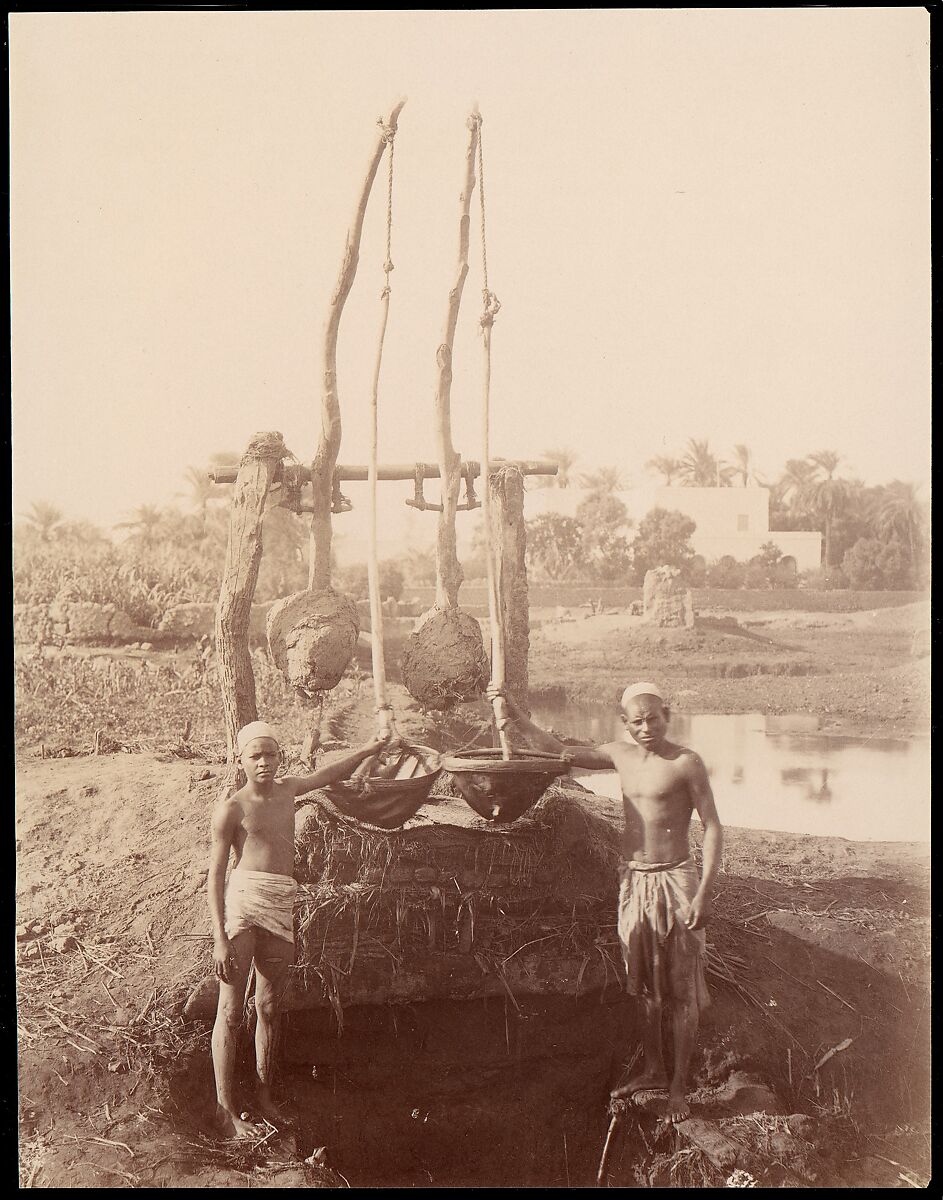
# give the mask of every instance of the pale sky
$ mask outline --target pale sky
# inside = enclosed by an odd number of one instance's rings
[[[704,436],[721,455],[741,441],[770,476],[789,458],[828,447],[845,455],[845,471],[871,482],[930,479],[929,15],[922,9],[808,9],[746,11],[14,14],[10,16],[14,512],[40,499],[104,524],[118,521],[137,504],[173,502],[185,470],[220,450],[241,450],[255,430],[278,429],[299,459],[312,458],[320,422],[321,331],[378,118],[406,94],[396,141],[392,297],[380,397],[380,460],[435,460],[431,405],[448,291],[454,276],[467,114],[477,99],[483,116],[490,284],[503,304],[493,332],[492,454],[531,458],[554,446],[572,447],[584,469],[615,463],[643,483],[645,461]],[[359,272],[341,322],[338,379],[344,423],[340,462],[366,462],[371,374],[380,314],[385,209],[382,170],[368,210]],[[475,198],[471,266],[455,344],[454,443],[467,458],[480,455],[480,283]]]

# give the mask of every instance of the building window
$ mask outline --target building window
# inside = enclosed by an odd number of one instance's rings
[[[749,527],[749,519],[748,514],[738,514],[737,521],[737,532],[747,532]]]

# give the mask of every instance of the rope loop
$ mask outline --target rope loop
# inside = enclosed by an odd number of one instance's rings
[[[482,315],[480,319],[480,324],[482,328],[491,326],[501,307],[501,303],[495,294],[487,289],[483,289],[482,293],[484,306]]]

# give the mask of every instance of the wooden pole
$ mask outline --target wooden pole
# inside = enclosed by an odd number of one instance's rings
[[[389,273],[392,269],[389,246],[392,220],[393,145],[390,139],[389,186],[388,201],[386,283],[381,295],[382,317],[371,394],[371,417],[368,474],[369,510],[368,585],[371,619],[371,649],[373,680],[379,732],[393,735],[392,709],[387,699],[383,637],[383,616],[380,589],[377,544],[377,469],[378,447],[378,390],[384,340],[389,314],[390,294]]]
[[[463,571],[457,555],[455,520],[461,480],[461,459],[454,449],[451,433],[451,414],[450,410],[454,337],[465,282],[469,268],[468,263],[471,197],[475,186],[475,162],[478,134],[477,107],[468,121],[469,136],[460,202],[459,245],[457,277],[449,293],[444,338],[437,351],[438,374],[434,408],[439,449],[442,509],[438,519],[436,567],[436,606],[442,610],[457,607],[459,589],[463,580]]]
[[[482,504],[487,570],[489,615],[491,632],[491,684],[503,689],[506,683],[504,631],[498,594],[492,531],[489,451],[490,429],[490,343],[493,315],[489,307],[482,318],[482,331],[484,346],[484,369],[481,470],[489,482],[482,488]],[[500,696],[493,701],[494,714],[503,759],[510,760],[511,748],[506,729],[509,719],[506,701]]]
[[[483,348],[483,402],[481,467],[484,484],[482,491],[482,501],[488,583],[489,614],[492,640],[491,655],[491,685],[504,690],[506,677],[504,635],[497,589],[491,521],[490,452],[490,415],[491,337],[494,320],[501,306],[497,297],[489,288],[487,263],[484,172],[480,114],[476,112],[472,118],[478,128],[478,169],[481,228],[483,314],[480,319]],[[510,742],[506,732],[509,715],[504,695],[498,695],[493,701],[494,714],[503,760],[509,760],[511,756]]]
[[[503,643],[505,682],[507,689],[524,709],[528,708],[529,601],[525,554],[526,550],[523,475],[513,467],[508,466],[490,474],[490,529],[495,568],[496,587]]]
[[[255,686],[249,647],[249,621],[262,552],[262,526],[266,496],[277,466],[288,453],[280,433],[257,433],[251,440],[238,470],[231,504],[229,534],[215,625],[216,649],[227,739],[227,755],[230,762],[236,758],[236,734],[242,726],[257,719]]]
[[[377,466],[377,477],[379,481],[414,481],[418,464],[423,479],[437,479],[441,477],[441,465],[433,463],[415,464],[386,464]],[[490,463],[490,472],[494,473],[508,466],[513,466],[526,476],[555,476],[559,468],[556,462],[541,460],[513,460],[493,459]],[[368,467],[363,465],[336,465],[333,476],[340,482],[362,482],[368,480]],[[235,465],[208,470],[208,477],[213,483],[228,484],[235,480],[238,469]],[[480,478],[481,464],[473,459],[460,463],[460,475],[469,475],[474,479]],[[311,482],[311,469],[303,466],[292,466],[291,470],[302,484]]]
[[[383,122],[370,158],[355,212],[354,220],[347,234],[343,261],[324,330],[323,373],[320,440],[311,469],[314,511],[312,515],[309,567],[309,589],[322,590],[330,587],[330,565],[332,530],[331,509],[334,469],[340,445],[342,428],[336,376],[337,337],[342,311],[356,274],[364,217],[375,175],[387,144],[387,130],[396,131],[398,115],[405,103],[405,98],[394,106],[384,127]]]

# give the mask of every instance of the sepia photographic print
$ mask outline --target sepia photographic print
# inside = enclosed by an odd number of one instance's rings
[[[928,1188],[930,1181],[930,16],[925,8],[810,8],[313,12],[220,8],[9,14],[17,1130],[20,1188]]]

